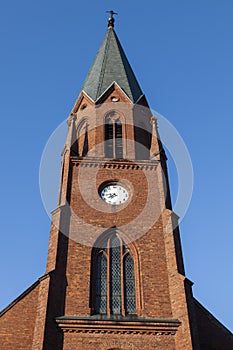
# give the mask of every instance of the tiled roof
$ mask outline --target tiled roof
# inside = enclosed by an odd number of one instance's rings
[[[115,81],[134,103],[138,100],[139,97],[143,94],[131,67],[115,32],[113,28],[109,28],[98,51],[93,64],[84,83],[82,90],[84,90],[95,102],[111,85]]]

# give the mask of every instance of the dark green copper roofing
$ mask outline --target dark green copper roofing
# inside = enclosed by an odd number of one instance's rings
[[[115,82],[119,85],[121,89],[125,92],[132,102],[135,103],[143,93],[138,83],[131,67],[115,32],[113,28],[110,27],[107,32],[98,51],[93,64],[90,70],[82,88],[92,100],[97,101],[100,96]]]

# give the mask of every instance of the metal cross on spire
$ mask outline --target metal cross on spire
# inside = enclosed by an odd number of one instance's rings
[[[110,14],[110,17],[108,19],[108,26],[109,28],[113,28],[114,26],[114,24],[115,20],[113,16],[119,14],[117,13],[112,10],[108,11],[105,11]]]

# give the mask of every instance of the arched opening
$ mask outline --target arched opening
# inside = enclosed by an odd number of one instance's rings
[[[114,229],[107,233],[101,243],[102,247],[94,248],[92,250],[92,279],[91,283],[92,289],[92,314],[115,315],[123,315],[136,314],[136,301],[135,282],[134,261],[130,253],[130,250],[125,243],[117,233],[115,229]]]
[[[110,158],[123,158],[123,147],[122,128],[122,124],[120,118],[115,112],[110,112],[107,116],[105,120],[105,157]]]
[[[84,157],[87,155],[89,146],[88,137],[88,123],[86,119],[82,121],[81,122],[78,127],[77,132],[77,140],[78,156],[83,157]]]

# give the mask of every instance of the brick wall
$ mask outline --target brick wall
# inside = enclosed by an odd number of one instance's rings
[[[64,342],[64,350],[82,350],[86,349],[91,350],[106,350],[117,349],[137,350],[141,349],[150,350],[175,350],[174,336],[159,335],[155,336],[156,335],[130,334],[126,335],[102,334],[85,334],[69,333],[65,333]]]
[[[26,291],[4,310],[0,313],[0,350],[31,350],[32,346],[34,330],[37,308],[37,303],[39,288],[39,283],[35,283],[33,286]]]

